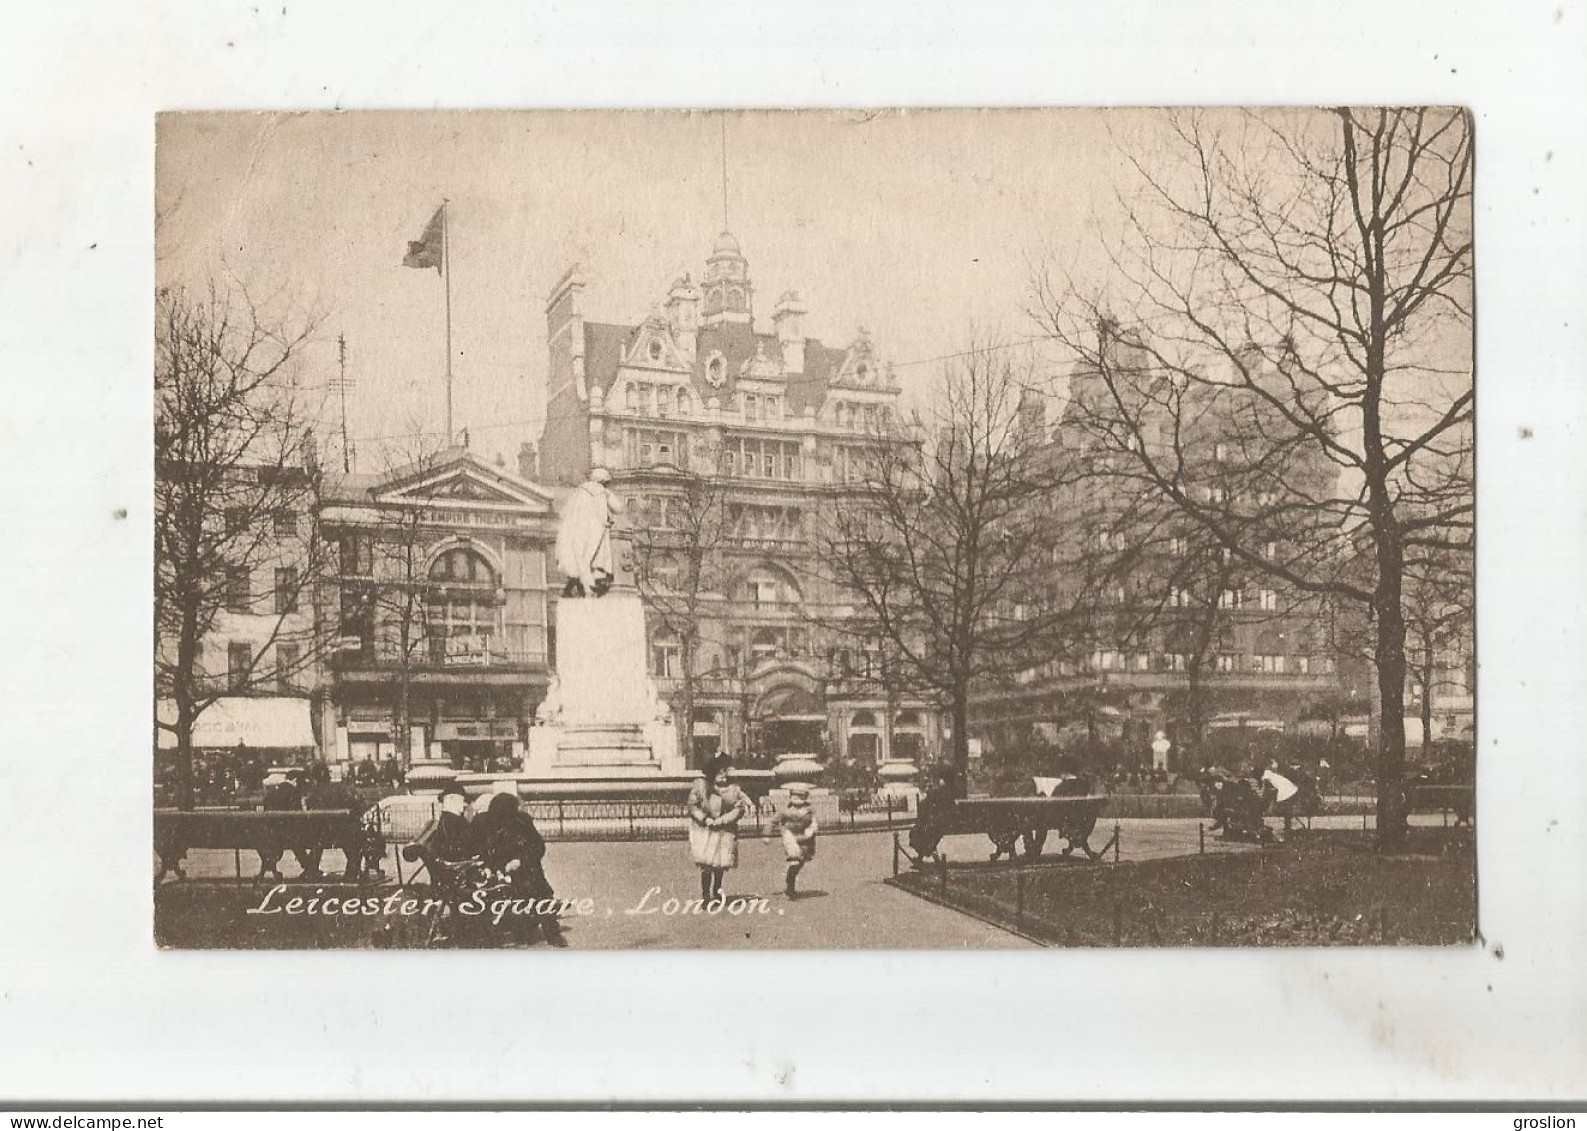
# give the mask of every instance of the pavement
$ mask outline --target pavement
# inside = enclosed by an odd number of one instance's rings
[[[717,913],[696,911],[699,877],[683,840],[639,842],[551,842],[545,868],[560,898],[587,902],[563,920],[569,947],[594,949],[863,948],[981,949],[1030,947],[1022,938],[886,885],[893,868],[892,838],[888,832],[826,834],[819,839],[816,859],[801,872],[799,896],[791,900],[783,894],[784,857],[779,840],[741,839],[739,867],[726,875],[727,906]],[[1202,847],[1196,818],[1120,819],[1119,859],[1127,862],[1197,854]],[[192,850],[184,868],[191,879],[230,879],[236,875],[232,852],[224,850]],[[982,835],[945,837],[941,848],[955,866],[986,862],[991,845]],[[1210,834],[1204,844],[1209,855],[1253,851],[1251,846],[1226,844]],[[312,895],[311,886],[294,884],[295,861],[289,852],[281,862],[293,894]],[[1360,817],[1318,818],[1314,827],[1360,828]],[[1091,840],[1099,850],[1113,834],[1114,823],[1103,819]],[[322,865],[328,877],[340,874],[341,854],[327,850]],[[258,868],[253,853],[241,854],[245,878]],[[1052,867],[1085,867],[1086,863],[1053,857]],[[387,875],[394,875],[392,855],[387,855]]]

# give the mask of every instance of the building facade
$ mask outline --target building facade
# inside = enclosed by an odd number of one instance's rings
[[[655,558],[630,563],[629,579],[665,587],[671,559],[699,558],[697,601],[689,602],[700,631],[693,658],[695,707],[690,765],[721,749],[753,765],[786,753],[809,753],[846,762],[920,764],[941,750],[940,723],[928,704],[889,693],[866,648],[822,628],[842,600],[815,568],[811,530],[823,508],[857,490],[866,447],[880,428],[897,419],[900,388],[863,327],[846,346],[831,347],[807,333],[805,305],[793,290],[778,298],[768,326],[756,325],[754,280],[735,237],[719,235],[699,281],[687,274],[674,281],[657,311],[639,322],[615,324],[584,318],[585,280],[575,266],[554,287],[546,308],[550,352],[546,427],[540,445],[542,479],[565,489],[582,481],[594,466],[612,471],[612,489],[631,501],[628,540],[635,551]],[[651,669],[664,696],[677,699],[685,650],[664,612],[672,595],[659,591],[647,612]],[[677,520],[679,507],[698,506],[703,492],[711,530]]]
[[[455,447],[381,475],[349,475],[330,482],[319,527],[337,556],[319,604],[336,623],[336,638],[327,658],[322,733],[327,761],[444,761],[461,770],[516,770],[522,766],[528,727],[549,683],[547,567],[555,524],[551,495],[533,483]]]
[[[184,681],[199,712],[191,729],[194,799],[202,802],[276,763],[311,758],[319,744],[313,708],[322,678],[323,643],[314,582],[319,555],[314,513],[316,467],[308,463],[193,469],[170,463],[158,463],[155,506],[201,517],[196,527],[184,527],[182,518],[162,517],[159,552],[189,555],[199,565],[189,573],[168,559],[156,562],[156,782],[158,795],[173,798],[178,776],[177,684]],[[183,669],[179,639],[189,622],[197,634],[191,649],[191,676]]]
[[[1132,421],[1131,436],[1106,437],[1117,409],[1095,373],[1073,374],[1067,401],[1055,425],[1048,427],[1044,402],[1032,396],[1022,426],[1043,429],[1054,456],[1081,470],[1053,500],[1052,517],[1069,543],[1053,576],[1041,579],[1032,590],[1063,602],[1076,592],[1075,562],[1088,562],[1106,581],[1087,591],[1089,640],[1072,655],[1021,673],[1012,686],[984,690],[973,729],[993,749],[1051,746],[1094,754],[1133,768],[1153,765],[1152,741],[1160,730],[1171,740],[1166,769],[1189,771],[1208,759],[1224,760],[1310,720],[1340,720],[1368,712],[1368,672],[1349,658],[1333,608],[1244,559],[1198,524],[1153,498],[1139,477],[1128,474],[1130,444],[1145,444],[1172,467],[1196,504],[1221,513],[1263,559],[1284,563],[1303,551],[1288,539],[1285,517],[1298,497],[1322,495],[1334,468],[1321,458],[1277,468],[1254,463],[1241,436],[1259,427],[1251,397],[1186,389],[1175,421],[1146,407]]]

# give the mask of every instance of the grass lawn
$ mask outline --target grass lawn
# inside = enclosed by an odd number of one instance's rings
[[[1385,857],[1373,852],[1368,833],[1332,830],[1297,834],[1289,844],[1232,855],[1185,857],[1115,865],[1049,864],[1017,869],[1000,865],[949,870],[946,889],[935,872],[912,872],[889,881],[904,889],[1055,946],[1239,946],[1454,945],[1471,943],[1475,927],[1475,877],[1472,838],[1465,830],[1413,829],[1405,854]]]

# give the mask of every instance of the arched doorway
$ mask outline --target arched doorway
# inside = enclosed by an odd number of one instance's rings
[[[882,727],[875,711],[865,709],[851,712],[847,724],[846,758],[850,760],[873,765],[879,764],[882,759]]]
[[[921,711],[907,708],[897,713],[893,731],[893,750],[889,752],[891,759],[909,761],[919,765],[923,763],[925,752],[925,721]]]
[[[826,715],[823,704],[812,690],[797,684],[783,684],[769,689],[756,704],[753,721],[758,733],[757,752],[775,758],[783,754],[801,753],[819,756],[824,752]]]

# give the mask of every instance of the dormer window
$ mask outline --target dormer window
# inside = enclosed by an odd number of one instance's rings
[[[725,358],[717,351],[712,356],[707,364],[706,373],[708,381],[715,387],[722,386],[726,378]]]
[[[662,359],[663,353],[663,348],[660,340],[652,339],[648,347],[648,353],[649,357],[652,362],[658,362]]]
[[[856,375],[860,383],[868,383],[870,375],[870,366],[866,363],[862,362],[857,366]]]

